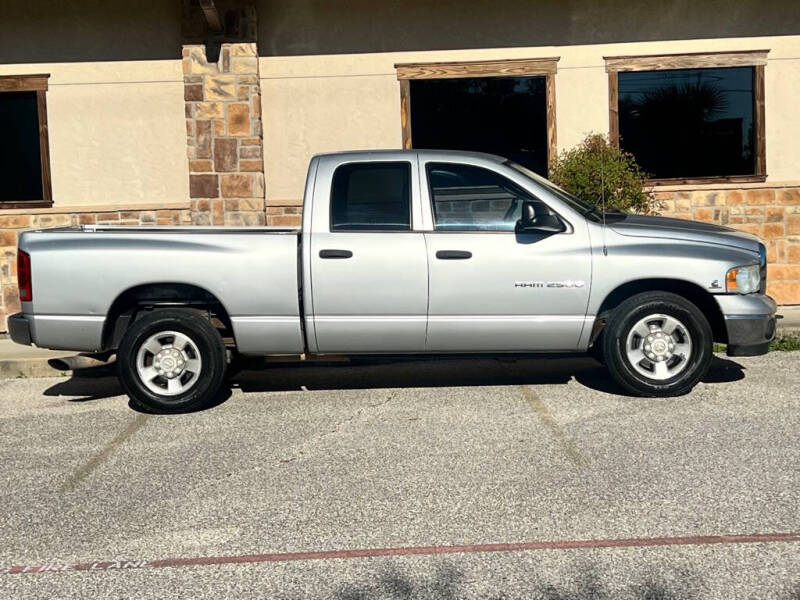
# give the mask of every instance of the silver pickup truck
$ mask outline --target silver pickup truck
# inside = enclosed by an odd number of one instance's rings
[[[77,227],[25,232],[20,238],[18,263],[22,313],[10,317],[9,330],[15,342],[48,348],[116,354],[120,380],[131,399],[154,411],[185,411],[212,400],[224,382],[228,361],[235,355],[310,355],[589,352],[606,364],[613,378],[626,390],[641,397],[685,394],[704,376],[711,362],[713,341],[726,344],[729,356],[765,354],[775,331],[776,303],[766,295],[766,250],[756,237],[710,224],[613,212],[603,214],[516,163],[488,154],[430,151],[376,151],[315,156],[309,164],[302,229],[254,228]]]

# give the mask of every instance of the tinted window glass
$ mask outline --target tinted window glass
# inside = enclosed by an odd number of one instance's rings
[[[0,178],[4,182],[0,189],[0,201],[43,200],[37,99],[36,92],[0,92],[0,132],[2,132],[2,144],[0,144]]]
[[[754,67],[686,69],[618,73],[620,146],[632,153],[645,171],[654,178],[676,178],[754,174],[755,170]]]
[[[405,162],[389,163],[376,163],[357,163],[340,166],[334,173],[331,208],[331,230],[411,230],[410,201],[410,164]]]
[[[521,215],[521,208],[524,201],[539,202],[511,181],[492,171],[478,167],[445,163],[428,163],[427,170],[432,199],[435,224],[436,230],[487,231],[514,231],[516,223]]]
[[[590,213],[595,213],[595,207],[574,196],[556,185],[549,180],[512,161],[507,161],[503,164],[510,167],[534,181],[539,185],[546,188],[553,194],[572,208],[585,216],[593,219],[598,218],[597,215],[590,215]]]
[[[413,147],[421,149],[444,149],[488,152],[509,158],[543,175],[547,174],[548,152],[546,99],[546,78],[542,76],[528,77],[492,77],[410,81],[411,105],[411,134]]]

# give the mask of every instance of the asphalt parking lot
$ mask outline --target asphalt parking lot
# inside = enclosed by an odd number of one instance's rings
[[[274,365],[264,371],[240,373],[225,401],[210,410],[172,417],[133,412],[113,377],[0,380],[0,598],[222,598],[543,598],[547,599],[800,598],[800,352],[737,359],[717,358],[708,379],[686,397],[662,400],[621,396],[597,363],[585,358],[515,360],[466,359],[300,367]]]

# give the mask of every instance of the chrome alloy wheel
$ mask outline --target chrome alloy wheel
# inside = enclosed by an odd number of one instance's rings
[[[164,396],[177,396],[189,390],[198,380],[202,367],[202,363],[197,345],[185,334],[174,331],[162,331],[151,336],[141,345],[137,353],[136,366],[138,375],[143,384],[153,393]]]
[[[688,365],[692,355],[692,340],[687,328],[682,322],[674,317],[662,314],[652,314],[640,320],[632,327],[627,336],[625,350],[628,361],[637,373],[647,378],[661,381],[669,379],[681,373]]]

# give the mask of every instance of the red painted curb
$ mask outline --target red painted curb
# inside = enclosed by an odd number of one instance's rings
[[[572,540],[439,546],[421,546],[280,553],[158,559],[150,561],[102,561],[75,564],[15,565],[0,568],[0,573],[9,574],[32,573],[51,573],[73,571],[96,571],[175,567],[300,561],[309,560],[344,559],[392,556],[433,555],[461,553],[508,552],[539,550],[594,549],[609,548],[672,546],[691,546],[721,544],[738,544],[800,542],[800,533],[759,534],[641,538],[586,540]]]

